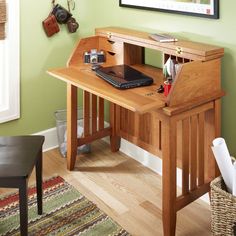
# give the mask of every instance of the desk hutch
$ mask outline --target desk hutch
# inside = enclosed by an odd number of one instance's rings
[[[76,147],[110,135],[111,150],[115,152],[119,150],[121,137],[135,144],[162,159],[162,181],[163,201],[162,206],[163,218],[163,231],[165,236],[175,235],[176,221],[176,215],[179,210],[209,191],[209,184],[219,173],[210,148],[212,140],[220,134],[220,116],[221,109],[220,100],[224,93],[221,89],[221,59],[224,53],[224,49],[219,47],[195,42],[178,40],[178,42],[160,43],[150,39],[148,33],[116,27],[97,28],[94,36],[81,39],[78,43],[68,61],[67,67],[48,70],[49,74],[67,83],[67,118],[68,122],[67,135],[67,168],[73,171],[75,164],[77,151]],[[85,51],[89,51],[94,48],[105,51],[106,59],[104,66],[120,64],[128,64],[154,78],[154,85],[124,90],[118,90],[95,75],[90,66],[83,63],[83,55]],[[144,59],[145,48],[156,50],[163,54],[163,63],[170,57],[173,58],[181,65],[171,89],[167,97],[162,94],[157,93],[157,89],[163,82],[162,69],[153,67],[145,64]],[[84,132],[83,137],[77,138],[77,88],[83,89],[83,100]],[[110,127],[104,127],[104,100],[110,101]],[[176,173],[177,167],[182,169],[182,189],[177,194]]]

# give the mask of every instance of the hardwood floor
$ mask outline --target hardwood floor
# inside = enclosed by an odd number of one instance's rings
[[[85,196],[98,205],[98,207],[110,216],[124,228],[133,235],[140,236],[157,236],[162,235],[162,231],[161,198],[162,194],[161,189],[161,177],[152,171],[120,152],[112,153],[108,145],[102,141],[96,141],[92,146],[92,153],[81,155],[76,162],[76,167],[74,171],[67,171],[66,166],[66,159],[61,157],[58,148],[44,153],[43,164],[43,177],[48,178],[53,175],[59,175],[79,190]],[[192,236],[199,235],[204,236],[211,235],[210,228],[210,213],[209,206],[200,200],[198,200],[185,208],[178,212],[177,221],[176,235]],[[30,184],[34,182],[34,172],[30,179]],[[0,193],[8,191],[4,189],[0,189]]]

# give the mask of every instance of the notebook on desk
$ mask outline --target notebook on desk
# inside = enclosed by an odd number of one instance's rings
[[[137,70],[127,65],[114,65],[116,66],[105,67],[101,67],[96,70],[96,75],[97,75],[115,87],[121,89],[125,89],[137,87],[150,85],[154,82],[152,78]]]

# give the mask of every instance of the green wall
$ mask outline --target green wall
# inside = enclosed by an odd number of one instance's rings
[[[222,85],[227,94],[222,103],[222,135],[226,140],[232,154],[236,155],[236,146],[234,142],[236,139],[236,105],[233,104],[236,99],[236,34],[235,15],[236,3],[234,0],[220,1],[220,19],[216,20],[159,12],[119,7],[119,1],[109,0],[76,0],[76,17],[80,24],[80,30],[75,34],[68,34],[65,27],[61,27],[61,32],[57,35],[51,38],[45,36],[41,26],[41,22],[48,14],[50,7],[50,1],[46,0],[40,1],[36,1],[25,0],[21,2],[21,119],[0,125],[0,134],[8,135],[32,133],[48,129],[55,126],[53,112],[58,109],[65,108],[65,83],[52,78],[45,73],[48,68],[61,66],[65,65],[67,60],[74,45],[78,38],[93,34],[94,28],[114,25],[137,29],[149,32],[162,31],[173,32],[177,37],[190,40],[214,44],[225,48],[225,55],[222,61]],[[147,62],[155,65],[159,60],[150,52],[147,57]],[[62,5],[66,6],[66,1],[61,0]]]

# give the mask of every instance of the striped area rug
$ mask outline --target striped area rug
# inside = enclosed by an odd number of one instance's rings
[[[29,235],[36,236],[51,235],[60,236],[70,236],[74,235],[87,236],[126,236],[130,235],[115,222],[98,208],[96,205],[87,199],[61,177],[57,176],[48,180],[43,183],[44,198],[43,199],[43,210],[44,214],[40,217],[37,213],[37,208],[36,191],[35,187],[29,188],[29,200],[28,204],[29,220]],[[20,235],[19,230],[19,215],[18,192],[7,196],[0,197],[0,235],[6,235],[11,236]]]

